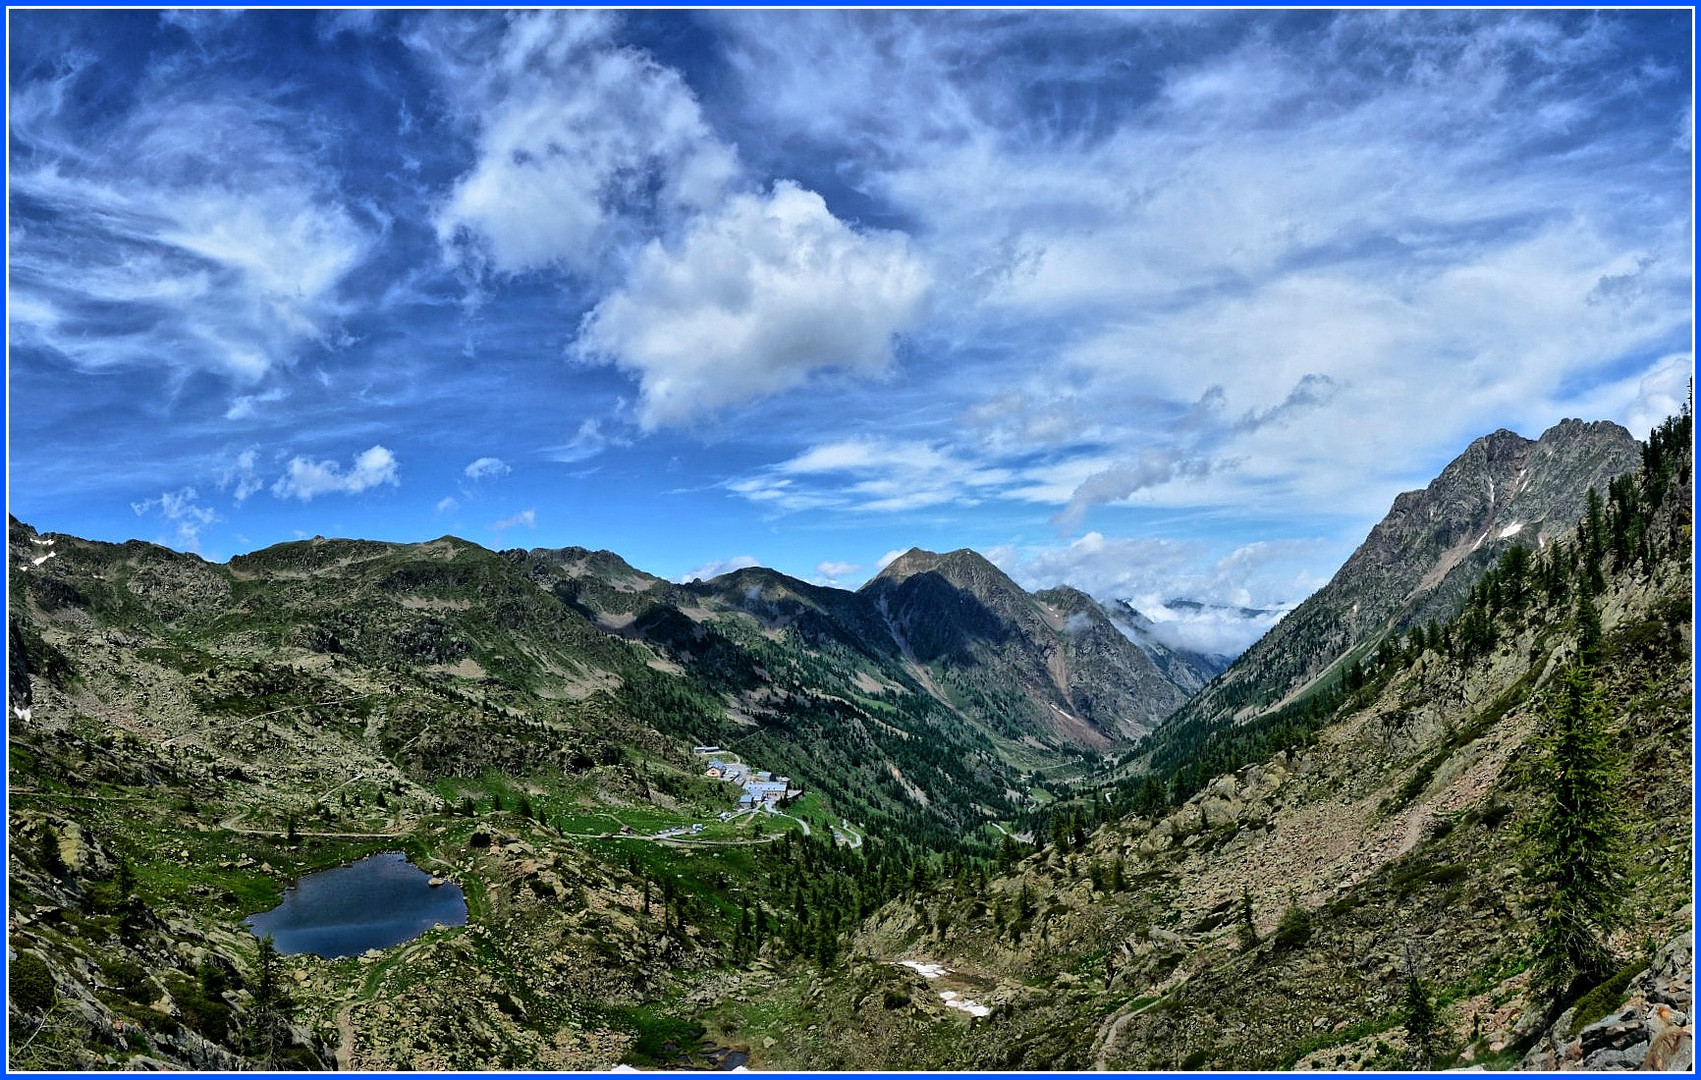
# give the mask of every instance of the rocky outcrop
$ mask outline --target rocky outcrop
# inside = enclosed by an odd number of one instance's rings
[[[1576,1029],[1576,1007],[1567,1010],[1523,1059],[1520,1069],[1538,1071],[1610,1070],[1693,1071],[1694,1041],[1692,1025],[1694,974],[1693,933],[1691,929],[1668,942],[1657,954],[1651,966],[1630,982],[1624,1003],[1604,1017]]]

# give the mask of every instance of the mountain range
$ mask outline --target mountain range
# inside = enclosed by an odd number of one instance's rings
[[[1598,512],[1612,525],[1601,619],[1612,642],[1610,684],[1636,702],[1621,738],[1637,755],[1685,733],[1685,668],[1689,475],[1614,424],[1565,421],[1532,441],[1502,430],[1474,442],[1425,489],[1403,494],[1333,578],[1236,659],[1175,649],[1136,606],[1062,586],[1029,593],[975,551],[906,551],[855,592],[813,585],[758,566],[679,585],[587,548],[492,551],[453,537],[407,545],[314,537],[214,563],[147,543],[99,543],[8,523],[12,944],[46,975],[11,1015],[37,1051],[14,1066],[105,1068],[122,1064],[566,1068],[694,1062],[691,1031],[771,1067],[1243,1067],[1300,1060],[1308,1031],[1357,1031],[1332,983],[1382,995],[1401,904],[1418,903],[1434,977],[1517,998],[1503,941],[1525,941],[1530,921],[1502,871],[1517,845],[1497,821],[1534,813],[1529,764],[1545,681],[1575,641],[1558,582],[1578,566],[1578,522]],[[372,968],[286,959],[299,991],[293,1026],[266,1028],[256,1010],[254,942],[232,920],[271,901],[291,874],[397,847],[440,865],[468,890],[473,933],[444,932]],[[710,746],[791,778],[805,792],[785,813],[740,820],[691,747]],[[1641,780],[1628,812],[1659,834],[1637,839],[1638,859],[1669,848],[1681,770],[1637,757]],[[1268,943],[1285,906],[1311,913],[1320,940],[1242,957],[1225,939],[1240,895],[1255,907],[1252,937]],[[983,995],[989,1016],[941,1008],[898,962],[951,966],[958,996]],[[1640,875],[1634,904],[1648,933],[1671,928],[1673,866]],[[1546,600],[1498,592],[1514,548],[1540,563]],[[398,1008],[443,1045],[410,1045],[392,1036]],[[650,838],[642,829],[696,823],[709,829],[702,841]],[[1339,974],[1336,954],[1360,956],[1383,982]],[[1469,932],[1443,947],[1447,905],[1462,906]],[[1231,1015],[1236,994],[1263,1001],[1256,1021]]]

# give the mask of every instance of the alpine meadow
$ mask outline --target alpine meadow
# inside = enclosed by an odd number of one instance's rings
[[[10,1071],[1531,1071],[1694,1070],[1693,10],[8,9],[7,1060]]]

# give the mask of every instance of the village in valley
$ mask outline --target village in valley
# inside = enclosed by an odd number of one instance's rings
[[[759,807],[772,811],[782,799],[797,798],[803,794],[802,788],[790,789],[790,778],[783,776],[775,777],[771,772],[753,769],[717,746],[698,746],[693,748],[693,754],[709,758],[704,776],[735,784],[744,789],[737,806],[740,811],[753,810]],[[722,815],[724,820],[731,815]]]

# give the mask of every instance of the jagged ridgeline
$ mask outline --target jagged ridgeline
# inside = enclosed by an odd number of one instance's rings
[[[1119,785],[1124,795],[1148,810],[1155,799],[1185,800],[1206,779],[1308,737],[1365,678],[1370,668],[1383,668],[1407,643],[1450,623],[1479,589],[1492,567],[1509,560],[1522,588],[1529,570],[1551,585],[1570,568],[1556,562],[1570,557],[1557,541],[1573,532],[1589,503],[1610,487],[1631,485],[1647,451],[1619,424],[1565,420],[1531,441],[1503,429],[1475,441],[1424,489],[1399,494],[1389,512],[1326,585],[1287,615],[1223,673],[1178,709],[1129,761],[1140,763],[1142,778]],[[1626,515],[1635,508],[1614,503]]]

